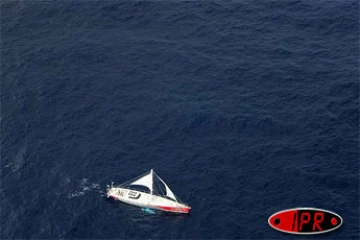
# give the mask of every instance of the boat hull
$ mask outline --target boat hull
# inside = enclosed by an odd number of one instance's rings
[[[108,191],[107,196],[125,203],[139,207],[150,208],[167,212],[178,213],[189,213],[191,207],[181,203],[177,202],[158,196],[134,190],[128,190],[130,189],[112,187]]]

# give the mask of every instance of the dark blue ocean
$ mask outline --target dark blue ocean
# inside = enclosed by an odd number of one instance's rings
[[[92,1],[2,0],[1,9],[1,239],[290,239],[297,237],[273,230],[266,222],[271,214],[284,209],[296,207],[316,207],[333,211],[342,216],[344,223],[337,231],[321,235],[296,239],[359,239],[359,2],[355,0],[253,1]],[[189,216],[176,216],[165,214],[149,214],[138,208],[106,199],[106,184],[119,184],[152,169],[164,179],[181,200],[193,207]]]

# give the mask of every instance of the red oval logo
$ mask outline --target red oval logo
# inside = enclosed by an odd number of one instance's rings
[[[279,231],[287,233],[296,234],[317,234],[329,232],[335,230],[341,226],[343,221],[341,217],[337,214],[333,212],[327,210],[314,208],[292,208],[294,209],[289,209],[278,212],[269,217],[268,222],[271,227]]]

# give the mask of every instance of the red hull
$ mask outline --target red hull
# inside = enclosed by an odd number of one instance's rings
[[[181,207],[177,207],[161,206],[156,206],[156,208],[164,211],[178,213],[189,213],[190,209],[191,208]]]

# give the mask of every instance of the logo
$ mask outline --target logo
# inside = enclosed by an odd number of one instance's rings
[[[314,208],[292,208],[294,209],[289,209],[278,212],[269,217],[268,222],[271,227],[279,231],[287,233],[307,235],[312,234],[317,234],[329,232],[335,230],[341,226],[343,222],[342,218],[337,214],[326,210]]]

